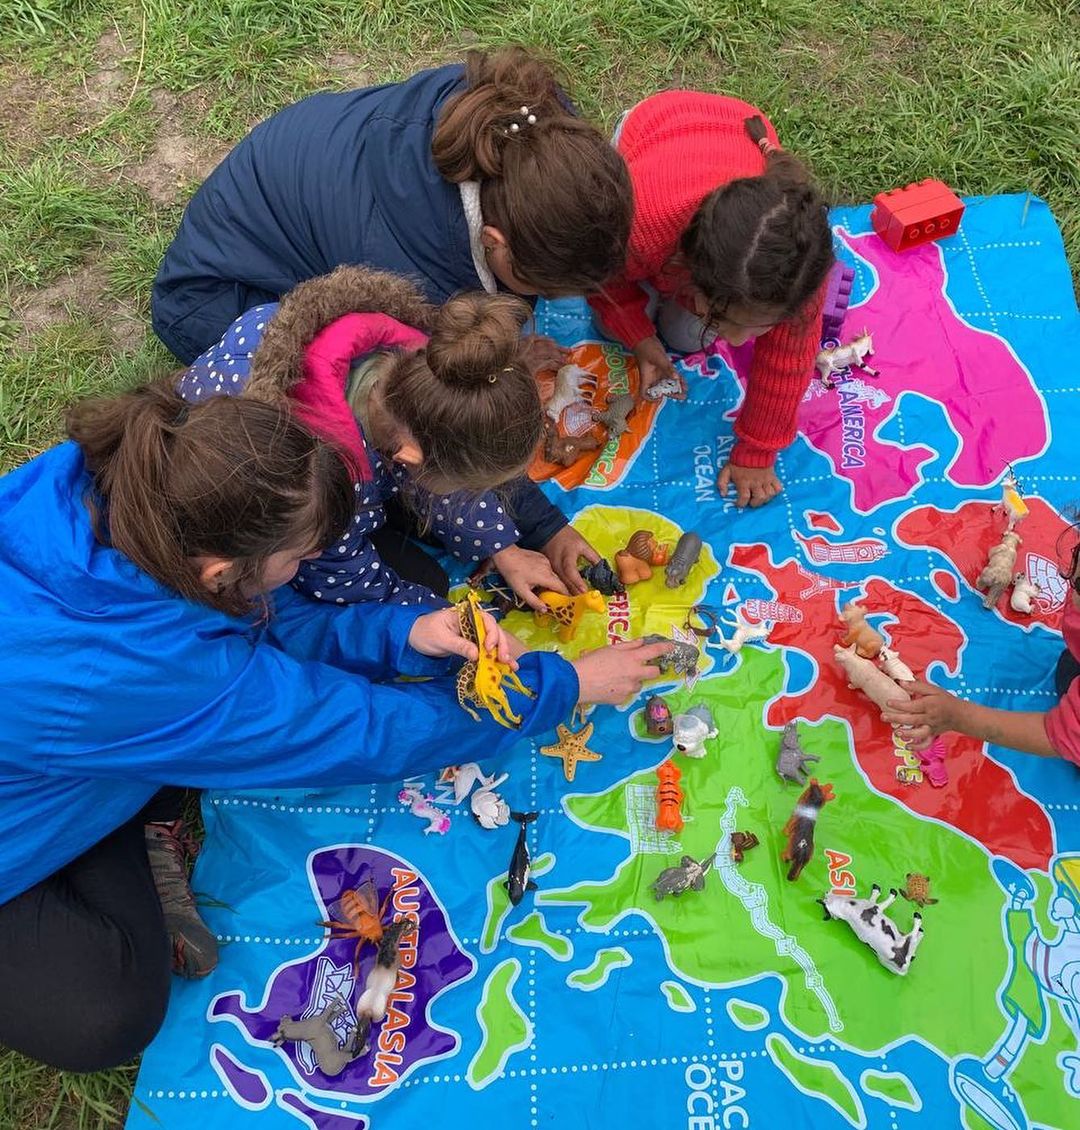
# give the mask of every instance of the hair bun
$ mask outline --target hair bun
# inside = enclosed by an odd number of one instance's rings
[[[436,377],[447,386],[472,387],[487,383],[502,370],[513,363],[521,347],[521,330],[532,315],[528,304],[514,296],[470,292],[453,297],[436,312],[426,352],[429,367]]]

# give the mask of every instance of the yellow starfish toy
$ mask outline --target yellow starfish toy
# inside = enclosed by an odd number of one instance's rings
[[[569,783],[575,779],[577,761],[598,761],[602,759],[602,755],[585,747],[592,734],[594,727],[594,723],[587,723],[582,730],[574,732],[561,723],[557,727],[558,742],[553,745],[539,748],[542,755],[562,758],[565,778]]]
[[[479,659],[466,661],[460,669],[456,683],[459,704],[478,722],[480,718],[473,705],[487,710],[495,721],[508,728],[520,727],[522,718],[511,711],[504,685],[530,697],[535,697],[535,693],[524,685],[510,666],[489,654],[485,647],[485,631],[477,594],[471,591],[465,600],[457,605],[462,636],[477,645]]]

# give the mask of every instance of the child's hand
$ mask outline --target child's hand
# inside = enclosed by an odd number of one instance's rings
[[[756,508],[769,501],[783,490],[783,486],[772,468],[751,468],[741,466],[728,462],[722,469],[718,477],[717,486],[720,496],[725,498],[732,484],[736,489],[736,506]]]
[[[685,381],[675,368],[666,350],[657,336],[645,339],[633,348],[633,353],[638,365],[640,380],[637,399],[642,400],[646,392],[652,385],[665,378],[672,378],[679,381],[682,391],[680,395],[672,398],[681,400],[686,398],[686,386]]]
[[[510,546],[493,554],[492,560],[499,572],[521,601],[536,611],[545,612],[549,610],[533,590],[537,587],[569,595],[562,581],[553,570],[548,558],[542,553],[523,549],[517,546]]]
[[[559,369],[569,361],[570,351],[560,345],[548,336],[530,335],[523,339],[523,346],[520,357],[533,374],[542,371]]]
[[[459,615],[456,608],[450,607],[421,616],[414,623],[407,641],[413,649],[427,656],[438,657],[457,655],[469,660],[475,660],[479,657],[477,648],[475,644],[461,636]],[[517,669],[515,654],[522,654],[509,641],[513,638],[502,629],[489,613],[481,612],[485,633],[485,649],[487,653]]]
[[[571,593],[585,593],[590,588],[582,577],[578,568],[579,559],[583,557],[594,565],[602,559],[596,550],[571,526],[567,524],[542,546],[542,551],[556,573]]]
[[[889,702],[882,715],[885,721],[899,728],[901,738],[914,749],[925,749],[936,735],[949,730],[963,730],[962,718],[967,704],[941,688],[920,680],[913,682],[900,682],[900,686],[912,696],[912,701],[906,702],[895,700]]]
[[[643,683],[658,676],[656,661],[671,652],[671,641],[646,645],[641,639],[634,639],[585,653],[572,663],[579,677],[579,703],[621,704],[639,693]]]

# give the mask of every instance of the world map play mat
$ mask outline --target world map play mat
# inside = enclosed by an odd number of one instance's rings
[[[221,966],[203,983],[175,983],[166,1025],[144,1057],[128,1122],[131,1130],[468,1127],[847,1128],[1080,1126],[1080,777],[1074,766],[948,737],[945,783],[936,785],[834,663],[840,607],[855,598],[908,666],[966,697],[1019,710],[1049,710],[1067,587],[1057,570],[1069,548],[1067,507],[1080,499],[1080,322],[1058,232],[1046,206],[1026,196],[971,199],[956,237],[895,254],[871,231],[867,207],[833,212],[836,253],[856,274],[843,337],[873,332],[873,368],[830,390],[815,382],[801,406],[799,439],[777,461],[785,492],[762,510],[740,512],[715,492],[750,356],[748,348],[686,359],[689,399],[637,410],[628,433],[547,480],[545,488],[608,559],[641,527],[670,543],[694,529],[706,544],[684,587],[665,588],[663,570],[585,617],[566,654],[653,631],[699,648],[696,675],[667,674],[654,684],[676,714],[691,704],[711,707],[719,731],[702,759],[680,757],[683,829],[656,830],[656,768],[671,755],[671,740],[646,734],[643,701],[590,713],[598,761],[581,761],[570,784],[559,761],[526,740],[512,759],[482,769],[510,775],[498,790],[514,809],[539,814],[526,828],[538,889],[511,907],[503,886],[518,827],[483,830],[432,774],[413,782],[451,816],[448,832],[428,835],[397,797],[402,784],[314,792],[205,793],[207,840],[193,880],[222,943]],[[281,1015],[314,1015],[337,996],[352,1008],[374,956],[353,970],[354,941],[328,940],[319,926],[343,894],[371,879],[390,916],[415,918],[386,1018],[372,1030],[370,1051],[328,1078],[304,1044],[270,1044]],[[909,873],[929,875],[934,902],[922,908],[924,937],[907,977],[891,974],[843,922],[823,920],[825,893],[903,887]],[[1031,614],[984,608],[973,583],[1005,526],[1000,482],[1011,465],[1028,508],[1016,565],[1041,586]],[[796,882],[787,882],[783,830],[802,789],[774,772],[783,726],[794,719],[818,780],[833,788],[817,824],[815,855]],[[601,340],[580,302],[542,304],[538,328],[574,348],[574,360],[595,375],[599,401],[629,389],[633,377],[620,350]],[[735,653],[686,626],[693,604],[724,620],[772,629]],[[711,862],[702,889],[657,901],[649,884],[684,855]],[[552,631],[515,612],[509,625],[538,647],[555,647]],[[735,865],[729,846],[731,831],[751,831],[761,842]],[[899,897],[887,911],[900,931],[910,931],[917,906]]]

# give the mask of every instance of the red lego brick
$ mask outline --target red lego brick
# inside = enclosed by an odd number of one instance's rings
[[[875,196],[871,220],[873,228],[890,247],[897,251],[954,234],[958,228],[965,204],[940,180],[928,179],[902,188],[883,192]]]

